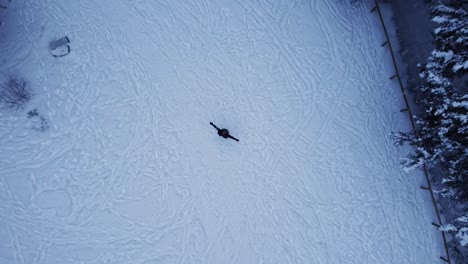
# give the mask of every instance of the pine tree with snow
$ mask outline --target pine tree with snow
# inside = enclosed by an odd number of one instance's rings
[[[449,224],[444,225],[439,228],[441,231],[453,233],[455,238],[456,239],[460,242],[461,246],[468,246],[468,215],[464,215],[466,216],[461,216],[457,218]]]
[[[443,106],[443,117],[441,121],[441,128],[438,132],[442,148],[445,152],[441,156],[441,161],[446,167],[449,175],[443,179],[443,183],[449,188],[446,193],[453,197],[460,198],[463,200],[468,201],[468,120],[468,95],[461,96],[455,95],[451,100],[447,100]]]
[[[463,87],[456,87],[454,80],[468,73],[468,13],[462,8],[460,3],[452,5],[443,4],[439,2],[432,7],[433,20],[438,26],[434,31],[434,42],[435,48],[421,72],[420,76],[424,81],[424,85],[420,88],[422,96],[418,101],[424,107],[424,111],[417,119],[417,128],[411,133],[395,133],[394,137],[398,143],[408,142],[415,147],[415,151],[407,158],[402,161],[406,169],[418,168],[424,165],[436,166],[442,169],[445,176],[441,181],[442,187],[436,192],[463,203],[468,201],[468,95],[463,93]],[[463,247],[468,245],[468,224],[466,216],[456,218],[452,223],[443,227],[443,231],[448,231],[453,233]]]
[[[439,25],[434,31],[434,43],[436,48],[432,53],[425,70],[422,75],[430,89],[423,87],[428,99],[426,113],[430,123],[428,128],[432,130],[433,141],[431,145],[435,146],[430,161],[436,161],[446,169],[448,176],[442,180],[448,188],[445,193],[457,198],[461,198],[468,201],[468,127],[467,123],[468,113],[468,95],[460,95],[456,92],[462,90],[452,85],[451,80],[468,72],[468,13],[461,6],[456,4],[451,6],[439,3],[433,7],[433,21]]]
[[[432,57],[439,58],[443,68],[444,68],[444,75],[451,76],[452,74],[460,76],[468,72],[468,13],[460,6],[453,7],[442,4],[437,4],[432,10],[434,16],[432,20],[439,25],[434,31],[435,41],[437,50],[433,52]]]
[[[424,164],[430,166],[441,165],[448,175],[443,181],[447,187],[442,193],[458,198],[468,200],[468,168],[468,140],[467,116],[468,110],[468,95],[458,95],[459,89],[453,85],[452,80],[468,72],[468,13],[461,8],[452,7],[439,3],[433,7],[433,19],[439,26],[434,32],[434,40],[435,48],[419,76],[425,80],[425,84],[421,87],[422,97],[419,101],[425,108],[424,113],[417,120],[418,127],[414,132],[406,133],[398,133],[393,136],[399,143],[408,142],[416,147],[416,151],[403,162],[407,169],[420,167]]]

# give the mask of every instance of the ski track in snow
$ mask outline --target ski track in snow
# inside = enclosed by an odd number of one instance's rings
[[[200,0],[178,1],[115,0],[91,1],[12,1],[6,21],[15,27],[1,35],[1,54],[14,54],[11,59],[3,57],[2,73],[14,69],[25,76],[37,94],[28,108],[37,108],[51,127],[43,133],[33,130],[25,114],[1,114],[0,199],[0,263],[399,263],[437,263],[439,249],[416,177],[402,173],[397,162],[402,150],[394,147],[388,136],[390,131],[410,129],[399,109],[402,103],[397,84],[390,81],[389,52],[379,46],[382,39],[378,21],[369,15],[370,4],[354,9],[329,1],[218,1]],[[48,53],[48,42],[65,35],[71,39],[71,53],[59,60]],[[241,142],[221,140],[209,125],[210,121],[229,129]]]

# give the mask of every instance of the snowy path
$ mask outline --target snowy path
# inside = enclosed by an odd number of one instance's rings
[[[25,113],[0,113],[0,263],[7,263],[405,263],[437,263],[440,248],[438,235],[430,225],[431,219],[415,176],[403,174],[398,164],[399,153],[388,137],[389,131],[410,129],[399,109],[403,104],[396,84],[387,79],[392,74],[387,51],[379,47],[382,39],[378,21],[368,14],[370,5],[351,10],[333,1],[220,1],[198,0],[181,1],[109,0],[26,0],[12,3],[4,21],[7,25],[1,36],[2,72],[16,70],[28,79],[37,95],[28,110],[37,108],[51,126],[46,132],[35,131]],[[71,54],[58,60],[47,51],[48,42],[67,34],[71,41]],[[241,142],[219,139],[209,121],[229,129]]]

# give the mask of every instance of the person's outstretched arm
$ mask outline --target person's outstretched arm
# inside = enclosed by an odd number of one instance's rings
[[[219,131],[220,129],[215,125],[211,122],[210,121],[210,125],[211,125],[216,129]]]
[[[238,139],[230,135],[228,137],[234,140],[239,141]]]

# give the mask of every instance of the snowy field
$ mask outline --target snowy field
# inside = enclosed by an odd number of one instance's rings
[[[1,74],[14,73],[27,79],[35,95],[25,109],[16,112],[2,110],[0,114],[0,263],[68,264],[81,263],[151,264],[156,263],[395,263],[438,263],[441,250],[440,234],[430,225],[434,218],[426,194],[419,189],[422,178],[416,173],[404,174],[399,165],[400,149],[395,147],[388,136],[391,131],[410,129],[406,114],[398,111],[404,106],[397,82],[387,79],[393,74],[388,49],[379,47],[384,38],[377,16],[369,14],[372,0],[355,9],[331,0],[294,1],[147,0],[26,0],[13,2],[1,12],[4,25],[0,30]],[[55,59],[48,51],[49,42],[64,36],[70,37],[71,54]],[[219,138],[209,121],[229,129],[241,142]],[[37,109],[38,116],[28,117],[27,112]]]

